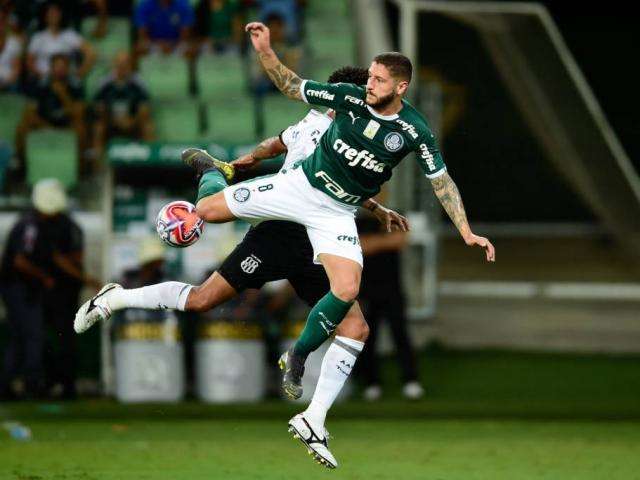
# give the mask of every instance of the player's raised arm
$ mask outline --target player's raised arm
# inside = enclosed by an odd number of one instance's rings
[[[250,33],[250,37],[254,48],[258,54],[258,57],[266,73],[279,90],[285,95],[291,99],[303,101],[300,89],[303,80],[295,73],[281,63],[276,54],[271,47],[270,38],[270,31],[263,23],[257,22],[252,22],[246,25],[245,30]]]
[[[485,249],[487,261],[495,262],[495,250],[492,244],[487,238],[476,235],[472,232],[468,222],[464,206],[458,189],[455,183],[446,171],[442,174],[430,180],[435,194],[450,218],[468,246],[478,245]]]

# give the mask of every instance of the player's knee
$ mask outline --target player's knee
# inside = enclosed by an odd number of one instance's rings
[[[337,327],[336,331],[336,335],[345,337],[365,343],[368,338],[370,330],[368,325],[364,319],[359,320],[361,321],[353,322],[343,322]]]
[[[359,293],[359,279],[352,279],[354,280],[341,282],[331,287],[333,294],[341,300],[346,302],[350,302],[354,301],[357,297]]]
[[[370,329],[368,325],[365,321],[363,321],[360,326],[358,334],[360,338],[355,338],[358,340],[362,342],[366,342],[370,333]]]

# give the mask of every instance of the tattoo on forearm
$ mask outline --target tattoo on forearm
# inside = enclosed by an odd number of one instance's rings
[[[447,172],[431,181],[435,193],[443,207],[458,230],[462,232],[468,230],[469,227],[463,203],[457,186]]]
[[[298,75],[283,65],[277,58],[275,59],[276,63],[274,66],[268,65],[273,63],[273,57],[269,54],[259,53],[258,56],[268,76],[276,86],[283,94],[292,99],[301,100],[300,86],[302,81]]]
[[[252,155],[256,160],[260,160],[272,158],[279,154],[274,147],[274,142],[278,140],[278,137],[271,137],[262,141],[253,151]]]

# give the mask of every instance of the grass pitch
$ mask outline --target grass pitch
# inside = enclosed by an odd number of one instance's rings
[[[288,435],[286,422],[300,407],[282,402],[269,402],[258,405],[219,406],[190,402],[174,405],[121,405],[104,399],[62,404],[0,404],[0,420],[18,420],[32,429],[32,441],[16,441],[0,429],[0,480],[110,480],[325,479],[329,477],[353,480],[412,479],[445,480],[640,480],[640,362],[637,357],[571,356],[519,354],[492,352],[461,353],[432,350],[422,360],[428,395],[424,401],[413,403],[399,399],[394,366],[386,366],[387,385],[396,386],[383,402],[372,404],[350,401],[332,410],[327,426],[334,437],[331,446],[341,466],[331,472],[313,462],[302,445]]]
[[[144,420],[120,420],[110,421],[100,420],[63,422],[38,420],[30,423],[35,438],[29,442],[0,440],[0,478],[16,480],[125,480],[156,479],[160,480],[263,479],[311,479],[332,477],[347,479],[438,479],[446,480],[545,479],[579,480],[640,478],[640,423],[632,422],[438,420],[336,420],[329,425],[335,438],[332,447],[341,464],[337,471],[328,471],[313,462],[303,447],[286,433],[286,420],[186,420],[182,421]]]

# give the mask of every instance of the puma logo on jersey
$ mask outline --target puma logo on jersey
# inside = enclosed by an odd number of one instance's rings
[[[359,117],[354,115],[352,111],[349,111],[348,113],[352,120],[352,125],[354,125],[357,118],[361,118]]]
[[[307,90],[306,95],[309,96],[327,100],[334,100],[335,96],[334,94],[330,94],[327,90]]]
[[[359,151],[349,145],[341,139],[337,138],[333,145],[334,150],[345,157],[348,161],[349,166],[354,167],[360,164],[361,167],[379,173],[383,172],[385,164],[374,159],[375,155],[367,150],[361,150]]]

